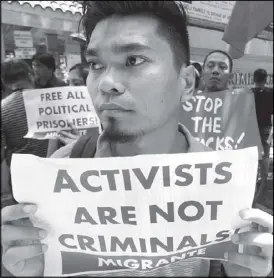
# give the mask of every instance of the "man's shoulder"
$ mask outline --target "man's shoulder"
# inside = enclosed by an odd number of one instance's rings
[[[20,109],[23,110],[25,109],[23,97],[22,92],[18,92],[20,91],[16,92],[15,92],[8,96],[4,99],[1,102],[1,109],[2,115],[5,115],[7,111],[8,112],[15,111],[16,109],[17,113]]]
[[[269,94],[273,95],[273,88],[269,87],[265,87],[265,92]]]
[[[67,85],[64,81],[60,79],[55,76],[54,77],[52,81],[52,85],[55,87],[60,87],[67,86]]]
[[[208,147],[204,145],[194,138],[190,132],[184,125],[180,124],[179,125],[179,130],[185,137],[189,146],[188,150],[189,154],[191,152],[203,152],[214,151]]]
[[[75,148],[79,149],[78,152],[81,153],[81,151],[87,146],[87,142],[92,144],[92,147],[89,143],[88,148],[94,149],[96,145],[98,137],[88,134],[79,138],[78,140],[59,149],[54,153],[52,154],[51,158],[68,158],[71,156],[72,152]],[[213,150],[204,145],[195,139],[188,130],[188,129],[181,124],[179,126],[179,130],[185,137],[189,146],[188,151],[189,152],[206,152],[211,151]],[[91,140],[93,136],[94,140]],[[77,154],[76,157],[78,157]]]
[[[63,147],[62,147],[53,153],[50,157],[51,158],[70,158],[71,153],[74,147],[77,142],[78,141],[75,141],[71,143],[66,145]]]

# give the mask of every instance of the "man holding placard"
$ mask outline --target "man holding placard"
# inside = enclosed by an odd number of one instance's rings
[[[1,104],[1,112],[2,116],[1,123],[2,132],[1,136],[5,138],[6,154],[8,165],[10,165],[11,155],[14,153],[28,153],[43,157],[46,157],[48,144],[48,140],[42,141],[34,139],[28,139],[24,138],[28,130],[26,114],[22,90],[27,90],[34,89],[35,85],[34,77],[32,69],[30,67],[24,60],[15,59],[7,61],[2,64],[2,78],[5,85],[11,93],[8,97],[3,100]]]
[[[189,43],[185,11],[179,9],[173,1],[85,1],[84,6],[84,19],[83,23],[89,43],[87,51],[87,61],[91,65],[87,83],[95,108],[103,127],[103,131],[98,140],[84,136],[78,141],[72,150],[70,157],[81,158],[93,158],[98,162],[107,157],[111,160],[111,164],[126,167],[133,158],[139,159],[143,155],[153,155],[143,158],[143,163],[148,162],[160,153],[178,155],[184,153],[189,157],[193,155],[188,153],[209,150],[192,138],[188,131],[182,126],[178,126],[180,107],[180,101],[184,101],[191,97],[195,83],[194,69],[189,64]],[[32,227],[10,225],[12,222],[33,215],[37,210],[36,206],[22,203],[14,206],[6,207],[2,213],[4,228],[3,240],[4,254],[3,261],[6,268],[15,275],[40,276],[44,274],[44,260],[43,253],[48,249],[36,241],[46,237],[47,231]],[[264,253],[243,254],[236,252],[228,252],[225,257],[226,261],[225,268],[226,274],[232,276],[236,273],[243,275],[255,273],[268,274],[270,270],[272,246],[269,230],[272,229],[271,216],[260,211],[249,209],[241,212],[241,217],[266,227],[267,233],[249,232],[234,236],[234,243],[239,244],[254,245],[259,246]],[[163,261],[157,263],[158,269],[154,269],[150,261],[144,259],[142,268],[145,272],[135,270],[134,261],[126,259],[122,254],[114,268],[114,275],[133,276],[202,276],[209,276],[209,261],[192,258],[162,266]],[[112,177],[108,176],[110,182],[103,185],[87,185],[87,178],[92,170],[86,171],[80,176],[81,183],[90,191],[99,193],[104,189],[106,194],[117,191],[118,187],[133,193],[130,200],[123,199],[123,202],[133,202],[143,195],[135,194],[129,175],[130,170],[111,172],[119,174],[122,182],[115,184]],[[74,182],[66,175],[67,184],[62,182],[66,174],[66,170],[59,169],[54,191],[58,196],[66,186],[77,194],[69,200],[74,201],[81,193]],[[144,198],[153,198],[161,188],[168,188],[171,183],[168,177],[170,169],[163,164],[161,168],[162,178],[157,181],[154,193],[150,194],[143,192]],[[90,217],[86,222],[96,225],[91,229],[104,229],[107,220],[117,224],[122,223],[114,219],[113,210],[109,210],[110,214],[104,214],[106,208],[98,204],[97,208],[103,215],[100,219],[101,226]],[[147,179],[136,166],[133,171],[146,191],[151,188],[157,169],[153,167]],[[130,207],[122,211],[124,226],[135,235],[138,228],[130,218]],[[65,233],[61,238],[62,244],[73,249],[77,248],[74,244],[75,235]],[[91,239],[78,234],[78,241],[83,250],[87,247],[96,252]],[[86,252],[75,267],[86,267],[93,262],[85,259]],[[74,223],[81,223],[85,208],[80,206]],[[220,165],[215,167],[218,173],[226,176],[225,180],[230,180],[230,176]],[[32,245],[12,245],[13,241],[33,240]],[[104,264],[106,268],[110,267],[109,260],[106,257],[99,259],[99,265]],[[189,217],[184,212],[183,206],[188,204],[182,204],[180,217],[186,221]],[[107,248],[103,237],[98,237],[102,250]],[[214,204],[210,218],[214,221],[217,215]],[[146,252],[145,242],[140,238],[141,252]],[[157,222],[154,216],[156,207],[152,206],[152,223]],[[111,250],[116,248],[117,238],[113,237]],[[110,226],[109,234],[115,229],[120,235],[123,231]],[[155,252],[155,239],[152,238],[152,252]],[[65,225],[67,215],[63,215],[61,222]],[[108,203],[118,201],[114,198],[107,198]],[[77,160],[82,166],[88,164],[83,160]],[[73,252],[66,252],[66,256],[72,256]],[[199,183],[204,184],[205,174]],[[63,161],[56,159],[56,166]],[[125,266],[128,271],[119,271]],[[95,196],[89,203],[97,201]],[[224,182],[216,177],[216,182]],[[70,268],[73,260],[66,266]],[[91,169],[95,169],[97,165],[92,165]],[[204,213],[200,210],[200,219]],[[93,170],[95,176],[100,174]],[[72,158],[69,163],[75,163]],[[203,235],[201,241],[206,241]],[[197,207],[202,208],[196,201]],[[107,171],[100,171],[104,175]],[[190,184],[192,178],[188,176]],[[63,272],[63,276],[70,274]],[[69,214],[70,207],[66,208]],[[19,180],[15,177],[17,185]],[[174,222],[172,218],[168,222]],[[101,276],[97,272],[96,277]],[[212,207],[212,203],[207,206]]]
[[[233,67],[233,62],[230,56],[226,52],[219,50],[214,50],[207,55],[204,60],[203,71],[203,78],[205,86],[205,90],[201,93],[195,96],[190,100],[182,104],[182,111],[181,120],[195,137],[202,143],[214,150],[238,149],[253,146],[258,146],[259,156],[261,158],[262,148],[256,116],[254,97],[252,93],[248,88],[232,89],[229,88],[229,80]]]
[[[32,66],[35,76],[35,88],[39,89],[40,88],[47,88],[58,87],[67,86],[67,84],[63,81],[57,78],[55,75],[56,66],[54,56],[49,53],[38,53],[33,56],[31,60],[32,64]]]

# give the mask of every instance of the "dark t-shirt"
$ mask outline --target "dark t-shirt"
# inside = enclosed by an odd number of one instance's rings
[[[21,91],[16,91],[3,100],[2,99],[1,106],[1,146],[2,148],[6,147],[6,158],[9,165],[13,152],[14,153],[31,154],[42,157],[46,157],[47,153],[48,144],[48,140],[41,140],[26,138],[24,138],[28,131],[28,127],[23,95]]]
[[[255,99],[256,110],[258,125],[260,130],[265,128],[269,128],[271,125],[271,116],[273,113],[273,89],[271,88],[266,87],[262,89],[258,88],[254,88],[252,89],[254,93]]]

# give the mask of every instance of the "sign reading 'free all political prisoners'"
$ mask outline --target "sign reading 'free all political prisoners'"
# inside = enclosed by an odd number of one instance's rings
[[[143,155],[131,157],[81,159],[47,159],[29,155],[17,154],[13,156],[11,167],[13,192],[16,201],[37,204],[38,210],[32,219],[33,225],[47,230],[48,236],[42,241],[50,247],[45,254],[45,265],[44,276],[67,276],[95,274],[113,272],[119,275],[119,271],[147,271],[189,258],[196,257],[207,259],[213,258],[224,260],[224,252],[231,248],[237,248],[230,240],[232,234],[250,224],[239,217],[239,210],[251,207],[254,193],[258,159],[258,150],[254,147],[240,150],[215,151],[204,153],[194,153],[163,155]]]
[[[43,89],[29,90],[23,91],[23,95],[28,125],[28,132],[25,137],[28,138],[44,139],[55,138],[57,134],[60,130],[69,130],[71,129],[69,125],[70,121],[78,130],[82,136],[87,133],[89,129],[100,126],[99,120],[95,112],[91,98],[85,86],[78,86],[72,87],[68,86],[66,87],[60,87]]]
[[[185,125],[194,137],[200,142],[214,150],[239,149],[253,146],[257,146],[261,156],[262,146],[257,121],[256,111],[254,97],[253,93],[247,88],[242,89],[237,89],[211,93],[201,93],[196,95],[190,100],[182,104],[181,122]]]

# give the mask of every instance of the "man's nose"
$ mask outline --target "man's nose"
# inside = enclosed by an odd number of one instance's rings
[[[214,75],[219,75],[220,73],[220,71],[217,65],[213,68],[212,73]]]
[[[99,89],[101,93],[106,94],[113,94],[117,95],[122,94],[126,91],[125,87],[122,82],[121,78],[122,77],[113,70],[111,70],[107,73],[105,73],[105,75],[101,77],[101,79],[99,83]]]

